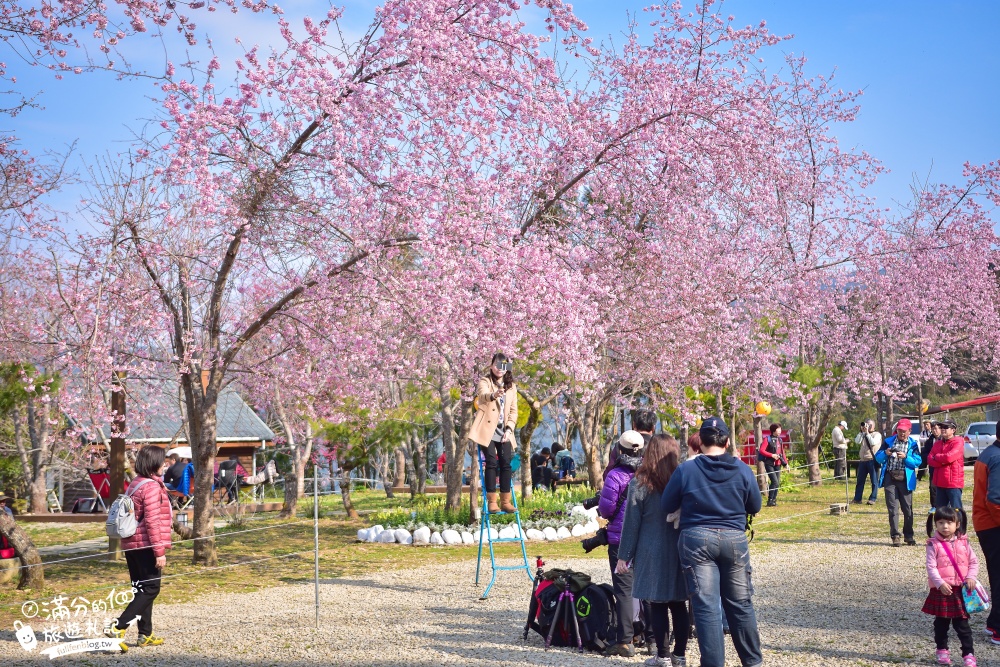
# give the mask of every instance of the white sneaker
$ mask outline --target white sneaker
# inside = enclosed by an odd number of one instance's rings
[[[667,659],[659,657],[655,655],[651,657],[646,659],[643,664],[649,667],[669,667],[670,664]]]
[[[670,661],[671,667],[686,667],[686,660],[684,656],[678,656],[671,654]]]

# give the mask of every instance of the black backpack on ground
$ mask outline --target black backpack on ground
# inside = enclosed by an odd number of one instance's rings
[[[617,618],[613,588],[607,584],[588,584],[581,589],[580,585],[586,583],[581,579],[573,582],[570,587],[575,599],[575,610],[582,645],[591,650],[602,650],[615,642],[617,627]],[[552,584],[538,588],[532,598],[529,609],[530,627],[543,637],[547,638],[554,622],[556,625],[552,640],[552,646],[577,646],[573,628],[568,626],[565,616],[555,621],[555,616],[559,598],[564,590],[559,579],[555,579]]]

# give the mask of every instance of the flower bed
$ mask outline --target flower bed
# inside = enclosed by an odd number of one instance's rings
[[[481,535],[485,543],[485,536],[479,524],[470,525],[423,522],[411,516],[410,520],[397,526],[379,524],[357,531],[358,541],[378,543],[396,543],[410,545],[466,545],[477,544]],[[522,524],[525,539],[541,541],[555,541],[586,536],[597,531],[599,527],[596,508],[588,510],[581,505],[569,505],[560,510],[549,510],[536,508]],[[520,533],[513,515],[498,514],[491,517],[491,538],[518,538]]]

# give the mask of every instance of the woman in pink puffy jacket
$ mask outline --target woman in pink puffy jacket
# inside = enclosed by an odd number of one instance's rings
[[[115,623],[104,629],[107,636],[118,639],[123,639],[130,623],[137,617],[138,641],[137,646],[155,646],[163,644],[163,639],[152,634],[152,606],[160,590],[161,573],[166,564],[165,551],[171,547],[172,513],[168,495],[162,477],[165,467],[165,453],[163,448],[156,446],[146,446],[138,452],[135,464],[136,477],[129,485],[128,492],[133,500],[138,525],[135,535],[121,540],[133,586],[136,590],[135,597]]]

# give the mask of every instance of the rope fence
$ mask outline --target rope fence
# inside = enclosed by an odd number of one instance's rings
[[[301,520],[220,533],[211,535],[171,541],[171,545],[195,543],[201,540],[218,539],[268,531],[274,531],[296,526],[311,524],[313,528],[312,548],[220,565],[200,568],[192,571],[161,575],[158,581],[173,580],[196,577],[240,567],[248,567],[260,564],[313,554],[313,576],[315,591],[315,611],[317,629],[319,620],[319,518],[318,505],[319,501],[318,478],[313,477],[313,518],[309,520]],[[92,593],[115,590],[124,587],[125,581],[71,592],[61,592],[56,596],[67,602]],[[108,552],[96,553],[47,561],[35,564],[22,565],[13,569],[19,571],[34,567],[82,561],[98,558],[107,558]],[[5,611],[21,610],[23,614],[24,606],[31,600],[0,606]],[[128,582],[134,596],[135,588],[156,578]],[[124,553],[152,548],[148,547],[120,550]]]
[[[243,534],[307,523],[312,523],[312,521],[303,520],[284,523],[274,526],[268,526],[238,531],[228,531],[207,536],[177,540],[171,540],[170,545],[175,545],[209,539],[216,539]],[[35,564],[23,565],[13,569],[19,570],[62,563],[98,558],[105,558],[109,555],[106,551],[92,554],[46,561]],[[119,550],[122,554],[132,551],[136,551],[146,548],[165,545],[169,543],[159,543],[145,547]]]

